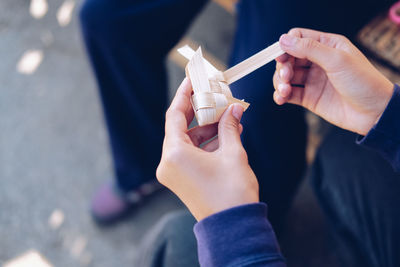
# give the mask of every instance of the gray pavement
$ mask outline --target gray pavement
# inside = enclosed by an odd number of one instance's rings
[[[11,259],[32,249],[36,250],[56,266],[133,266],[139,244],[146,230],[159,220],[161,216],[169,211],[182,208],[182,204],[170,193],[165,190],[157,194],[127,220],[111,228],[98,228],[92,222],[88,212],[88,205],[91,195],[99,184],[112,177],[112,163],[97,90],[80,38],[77,16],[78,7],[74,9],[71,23],[62,28],[58,23],[55,15],[63,0],[49,0],[49,11],[42,19],[34,19],[29,13],[29,0],[1,0],[0,5],[0,265]],[[290,223],[282,244],[291,266],[328,266],[336,260],[330,254],[322,218],[308,185],[304,184],[296,200],[293,211],[290,215]],[[196,21],[188,34],[221,60],[226,61],[234,27],[234,19],[215,4],[210,4]],[[22,55],[31,49],[43,51],[43,59],[36,71],[29,75],[18,73],[16,66]],[[169,62],[170,86],[174,91],[184,74],[180,68]],[[303,246],[306,239],[308,246]],[[76,1],[77,6],[82,2]]]

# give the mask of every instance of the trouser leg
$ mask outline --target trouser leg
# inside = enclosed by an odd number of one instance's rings
[[[241,119],[244,126],[243,141],[249,157],[249,161],[259,180],[261,199],[269,204],[269,218],[277,231],[281,228],[284,217],[290,206],[291,201],[298,185],[301,180],[305,166],[306,126],[302,108],[286,105],[280,107],[274,104],[272,96],[273,92],[272,79],[275,68],[273,63],[263,67],[231,85],[233,95],[252,104]],[[298,1],[286,0],[273,1],[267,0],[243,0],[238,4],[237,25],[237,30],[234,42],[231,59],[231,66],[243,60],[269,45],[279,40],[280,35],[295,27],[306,27],[320,30],[338,32],[351,36],[370,18],[372,12],[377,12],[373,7],[382,5],[383,1],[367,0],[345,0],[331,1],[309,0]],[[361,6],[367,10],[363,12],[354,12]]]
[[[151,179],[155,179],[155,171],[161,155],[164,123],[164,117],[167,101],[167,87],[165,65],[165,58],[168,52],[182,36],[193,18],[201,9],[207,0],[166,0],[162,1],[150,0],[133,1],[111,0],[87,0],[84,4],[80,14],[84,39],[96,77],[98,83],[110,140],[116,175],[119,187],[124,191],[129,191]]]
[[[336,129],[326,139],[320,149],[313,167],[312,183],[323,210],[333,230],[338,244],[339,258],[344,260],[347,266],[379,267],[400,266],[400,210],[398,206],[400,199],[400,175],[394,172],[390,164],[375,152],[366,149],[355,144],[355,134]]]
[[[196,221],[192,215],[186,210],[184,211],[172,212],[163,217],[147,234],[144,239],[139,250],[139,255],[137,263],[135,266],[148,267],[194,267],[199,266],[197,254],[197,243],[193,231],[193,227]]]

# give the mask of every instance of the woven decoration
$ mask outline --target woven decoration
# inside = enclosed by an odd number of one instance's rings
[[[218,122],[223,113],[230,104],[237,103],[241,105],[246,110],[250,104],[241,100],[234,98],[230,89],[229,85],[277,57],[284,53],[280,48],[278,42],[272,46],[263,50],[255,55],[224,72],[220,71],[204,58],[200,47],[196,52],[188,46],[183,47],[178,49],[178,52],[189,60],[189,62],[186,67],[186,74],[190,79],[193,87],[192,104],[198,124],[201,126]]]

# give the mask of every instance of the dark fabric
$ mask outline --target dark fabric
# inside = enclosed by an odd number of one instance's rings
[[[83,35],[89,56],[98,82],[111,144],[117,181],[121,190],[127,192],[150,180],[155,179],[155,170],[161,156],[161,150],[164,131],[164,116],[167,104],[167,86],[165,64],[165,57],[169,51],[183,35],[193,18],[201,9],[207,1],[203,0],[135,0],[131,1],[121,0],[86,0],[80,13]]]
[[[335,128],[326,138],[319,150],[312,168],[312,184],[323,210],[334,233],[338,246],[339,257],[343,262],[343,266],[364,267],[393,267],[400,266],[400,210],[398,206],[400,195],[400,175],[395,173],[390,164],[376,152],[357,146],[354,141],[357,135]],[[200,262],[205,266],[263,266],[282,266],[284,262],[281,256],[271,227],[266,217],[266,206],[262,204],[251,204],[230,209],[211,216],[199,222],[195,227],[198,245]],[[157,242],[152,242],[153,246],[158,251],[164,251],[164,243],[174,243],[178,250],[192,247],[183,254],[189,260],[186,266],[197,266],[196,252],[193,247],[194,235],[188,229],[192,227],[195,219],[185,220],[177,218],[166,223],[160,223],[164,226],[155,231],[155,236],[163,236],[152,240],[164,240],[165,233],[176,233],[166,235],[169,241]],[[154,261],[162,262],[175,260],[165,258],[167,254],[150,251]],[[164,266],[162,265],[139,265],[143,266]],[[168,256],[175,257],[178,255],[170,254]]]
[[[391,99],[388,105],[377,124],[373,127],[365,137],[359,136],[357,139],[357,143],[374,150],[377,150],[384,158],[389,161],[396,172],[400,172],[400,121],[399,117],[400,107],[400,87],[397,85],[395,85],[394,91]]]
[[[194,267],[199,266],[196,241],[193,231],[193,227],[195,223],[194,217],[186,210],[169,213],[162,218],[146,235],[139,248],[138,259],[133,266],[142,267]]]
[[[85,42],[98,81],[108,129],[118,184],[123,191],[128,192],[154,177],[157,164],[160,160],[167,95],[164,61],[166,54],[181,37],[193,18],[201,9],[206,1],[164,0],[131,1],[115,0],[87,0],[83,6],[80,14]],[[243,118],[245,129],[259,129],[255,131],[245,130],[243,136],[244,144],[249,153],[250,163],[260,181],[262,199],[271,204],[270,217],[277,229],[282,225],[283,217],[287,210],[298,183],[300,183],[305,164],[305,151],[306,129],[302,109],[297,107],[279,108],[273,103],[271,78],[274,69],[272,64],[266,69],[259,70],[249,78],[232,85],[234,96],[248,100],[252,105]],[[269,1],[255,1],[244,1],[240,4],[237,25],[238,30],[232,55],[232,64],[239,61],[276,41],[281,33],[285,32],[299,20],[294,18],[283,27],[265,27],[269,22],[265,17],[275,16],[276,9],[284,10],[285,6],[275,5],[268,7]]]
[[[286,266],[285,261],[280,252],[279,246],[273,230],[267,218],[267,206],[262,203],[255,203],[236,207],[220,212],[204,219],[195,225],[194,230],[197,239],[198,247],[199,259],[201,266],[213,267],[222,266],[230,267],[233,266],[266,266],[281,267]]]
[[[357,135],[336,128],[326,139],[319,150],[313,168],[312,183],[321,206],[333,230],[339,245],[340,259],[344,260],[344,266],[383,267],[391,267],[400,266],[400,211],[399,207],[400,199],[400,175],[396,173],[388,162],[376,152],[356,145],[354,141]]]

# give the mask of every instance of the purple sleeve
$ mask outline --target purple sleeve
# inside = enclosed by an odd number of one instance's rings
[[[256,266],[282,267],[286,266],[285,261],[281,253],[273,230],[267,218],[267,206],[262,203],[255,203],[236,207],[217,213],[202,220],[195,225],[194,230],[197,240],[199,261],[201,266],[213,267],[220,266]]]
[[[365,137],[361,136],[358,137],[357,142],[359,144],[375,150],[379,152],[384,158],[390,162],[396,172],[400,172],[400,87],[397,85],[395,85],[394,92],[390,101],[377,124],[371,129]]]

